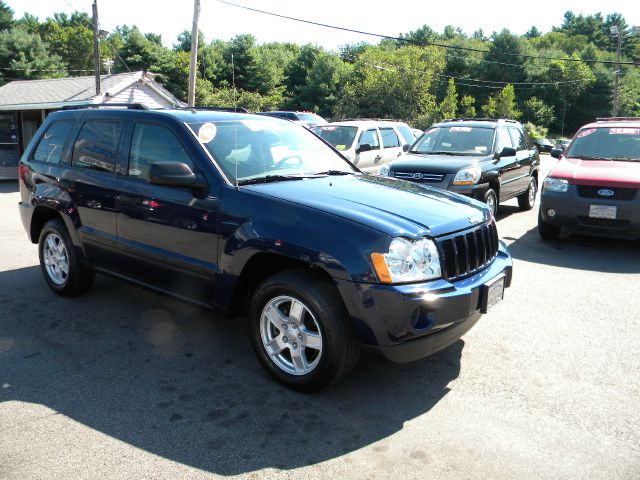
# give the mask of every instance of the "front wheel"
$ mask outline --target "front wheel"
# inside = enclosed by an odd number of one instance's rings
[[[75,251],[64,224],[59,220],[50,220],[44,226],[39,237],[39,255],[41,269],[49,287],[61,296],[74,296],[82,293],[90,287],[94,279],[94,271],[81,263]]]
[[[318,274],[303,269],[275,274],[263,282],[256,290],[251,301],[249,320],[253,345],[260,361],[271,375],[280,382],[297,390],[309,392],[325,389],[348,374],[356,364],[360,346],[350,319],[340,297],[333,284]]]
[[[491,188],[486,191],[484,196],[485,202],[489,208],[493,216],[495,217],[497,211],[498,205],[498,199],[495,191]]]
[[[538,231],[541,238],[545,240],[554,240],[558,238],[560,233],[561,229],[560,227],[544,221],[542,217],[541,213],[539,213],[538,220]]]
[[[518,196],[518,204],[520,209],[524,211],[530,210],[534,207],[537,190],[537,182],[535,177],[531,177],[528,188],[526,191]]]

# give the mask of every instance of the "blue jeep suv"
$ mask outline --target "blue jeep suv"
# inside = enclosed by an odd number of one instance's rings
[[[346,375],[356,363],[361,345],[376,345],[391,361],[409,361],[421,358],[456,341],[501,298],[511,281],[512,263],[504,244],[499,240],[493,216],[483,204],[456,194],[405,181],[363,174],[315,134],[287,121],[248,114],[193,110],[147,110],[130,108],[84,108],[50,113],[23,155],[19,168],[22,221],[31,241],[38,244],[42,272],[49,287],[60,295],[74,296],[89,288],[96,272],[107,274],[226,313],[248,316],[252,342],[262,364],[278,381],[301,391],[320,391]]]

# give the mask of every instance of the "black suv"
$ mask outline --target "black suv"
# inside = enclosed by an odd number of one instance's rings
[[[500,299],[511,281],[511,258],[497,234],[495,221],[486,207],[458,195],[406,182],[362,173],[316,135],[285,120],[238,113],[189,110],[143,110],[107,108],[63,111],[50,114],[24,153],[19,169],[22,220],[31,241],[39,244],[40,265],[47,284],[60,295],[78,295],[90,286],[96,272],[105,273],[233,315],[248,315],[251,338],[260,361],[276,379],[292,387],[308,391],[324,388],[348,373],[355,364],[361,343],[376,346],[391,360],[408,361],[423,357],[456,341]],[[411,212],[405,212],[405,205],[415,205]]]
[[[442,188],[475,198],[486,203],[494,214],[501,202],[517,196],[519,207],[523,210],[533,209],[538,184],[539,154],[529,139],[522,125],[518,121],[502,119],[453,119],[434,124],[401,157],[379,168],[380,174]]]

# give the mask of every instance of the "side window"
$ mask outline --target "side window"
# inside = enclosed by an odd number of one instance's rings
[[[61,121],[59,122],[54,122],[47,130],[42,137],[37,147],[32,156],[32,160],[50,163],[59,163],[63,149],[70,132],[74,125],[74,121]]]
[[[380,128],[380,132],[383,148],[387,148],[400,147],[401,143],[398,136],[392,128]]]
[[[193,169],[193,164],[192,160],[174,134],[164,126],[140,123],[135,125],[133,133],[129,155],[128,175],[134,178],[138,178],[147,181],[149,180],[149,170],[152,163],[173,162],[181,162],[186,164]]]
[[[513,144],[517,151],[520,151],[526,149],[526,146],[524,132],[519,129],[513,128],[508,128],[512,138]]]
[[[75,142],[72,159],[72,164],[77,167],[86,168],[99,171],[111,172],[115,172],[116,156],[120,138],[123,128],[123,122],[87,120],[84,124]]]
[[[363,132],[360,138],[359,145],[370,144],[373,150],[380,149],[380,144],[377,131],[376,129],[370,129]]]
[[[498,128],[496,134],[496,152],[499,153],[506,147],[513,147],[513,143],[510,135],[506,128]]]

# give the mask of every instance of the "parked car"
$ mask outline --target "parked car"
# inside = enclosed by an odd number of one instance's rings
[[[535,139],[533,140],[533,144],[535,145],[539,152],[550,153],[552,149],[553,151],[554,145],[549,139],[545,138],[538,138],[540,139]]]
[[[562,151],[564,151],[569,145],[571,141],[572,140],[566,139],[558,139],[554,147],[555,149],[559,149]]]
[[[379,174],[441,188],[471,197],[486,203],[494,215],[500,203],[517,196],[519,207],[523,210],[533,209],[537,190],[540,160],[522,125],[515,120],[457,119],[435,124],[402,156],[379,169]]]
[[[364,119],[328,123],[324,125],[315,127],[311,130],[334,147],[343,155],[360,169],[369,172],[377,172],[379,166],[399,156],[404,145],[411,145],[416,141],[407,124],[401,122]]]
[[[424,131],[416,128],[411,128],[410,126],[410,130],[414,137],[417,139],[424,133]]]
[[[264,115],[289,120],[293,122],[304,126],[307,128],[311,128],[317,125],[323,125],[327,123],[325,119],[318,115],[312,112],[290,111],[268,111],[264,112],[258,112],[257,115]]]
[[[295,389],[313,391],[327,387],[344,376],[355,366],[361,344],[377,346],[392,361],[411,361],[430,354],[456,341],[500,299],[511,282],[512,262],[505,245],[498,239],[495,221],[485,205],[451,193],[406,182],[364,174],[311,132],[279,119],[253,115],[187,109],[150,111],[96,107],[50,113],[20,160],[20,216],[31,241],[38,244],[41,270],[50,289],[63,296],[79,295],[90,286],[97,271],[232,315],[248,315],[250,336],[260,362],[275,379]]]
[[[581,233],[621,238],[640,238],[640,137],[640,118],[605,118],[583,126],[577,133],[567,150],[554,149],[551,154],[559,160],[543,183],[538,223],[538,231],[543,239],[556,239],[563,228]]]

